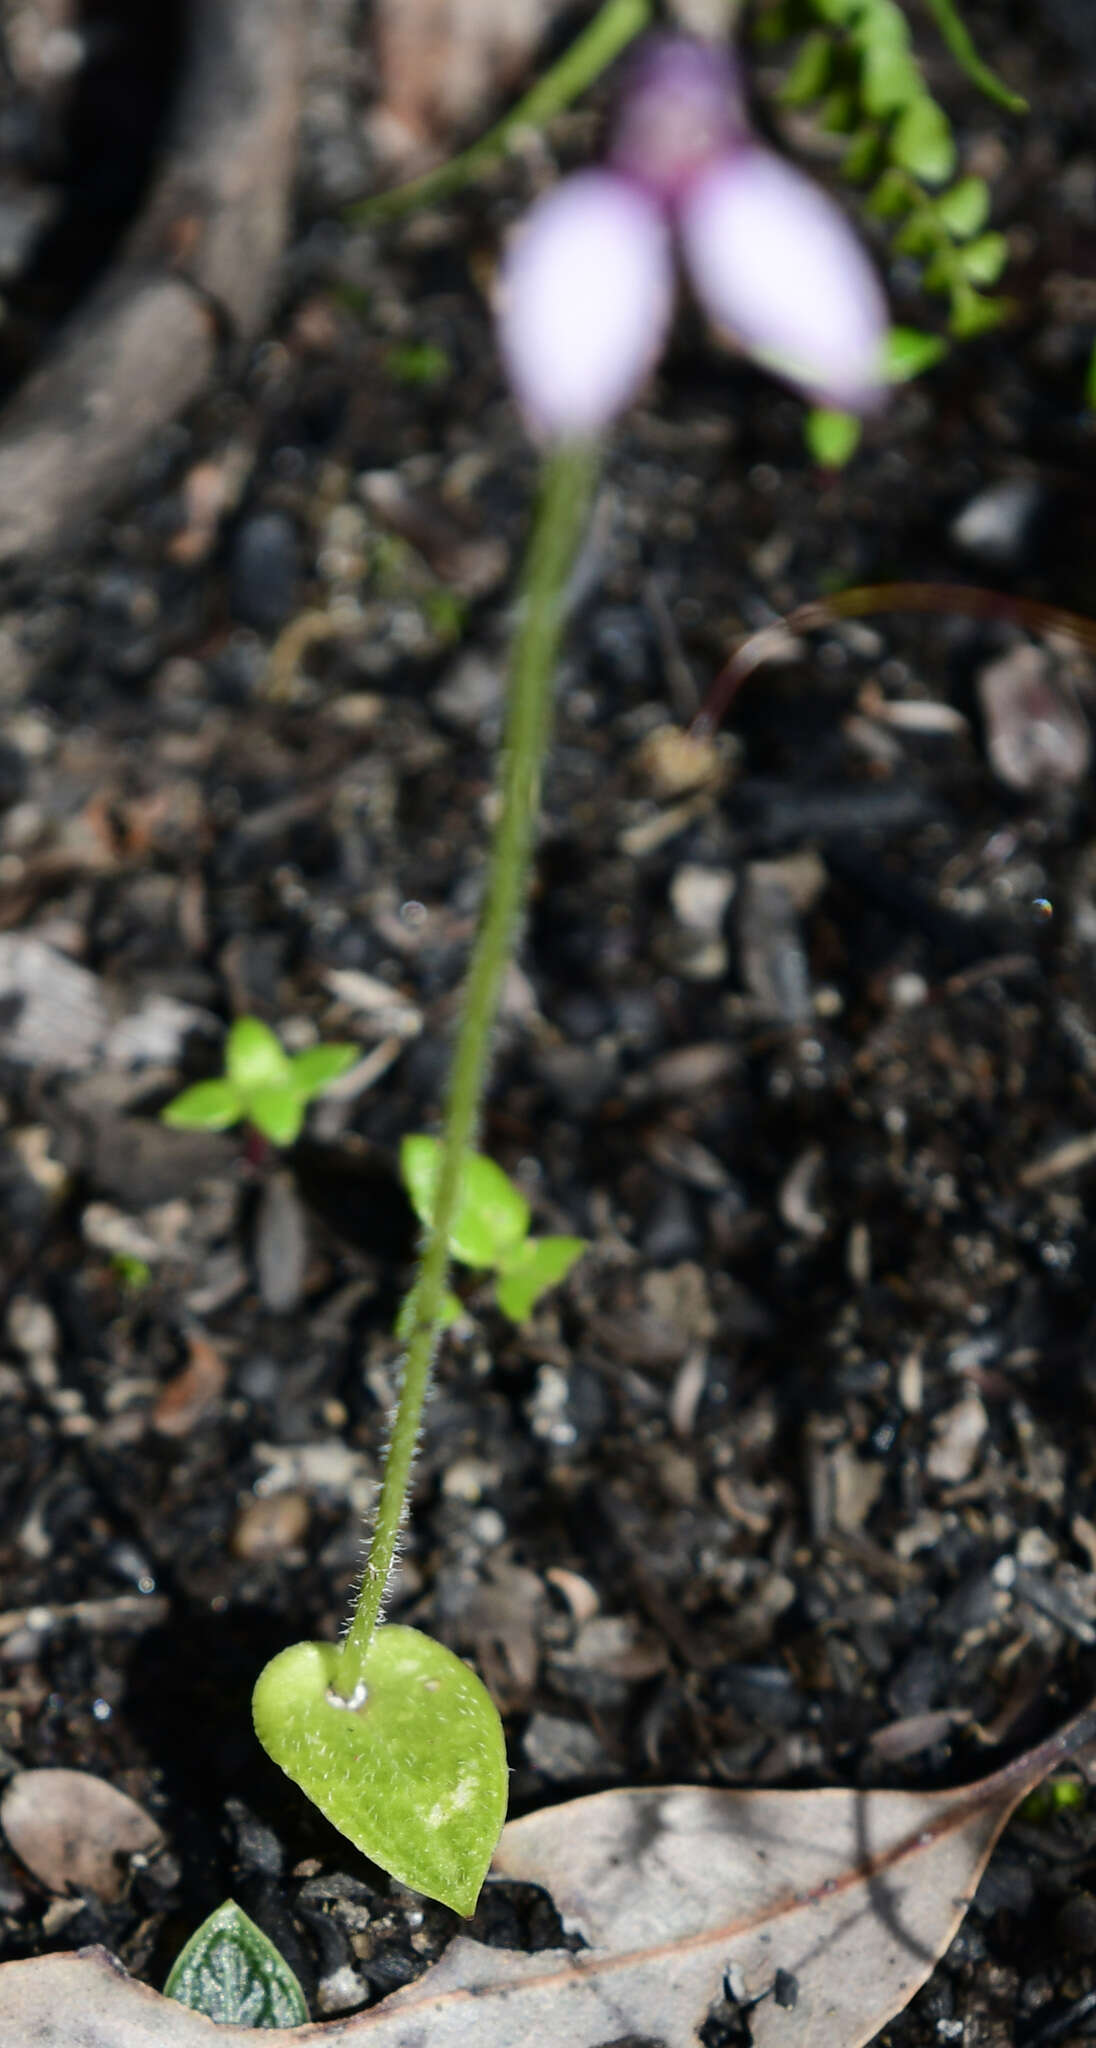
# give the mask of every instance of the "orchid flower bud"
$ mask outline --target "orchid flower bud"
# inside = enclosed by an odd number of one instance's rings
[[[798,385],[816,400],[852,411],[865,411],[883,394],[883,351],[889,321],[885,300],[872,264],[842,212],[817,185],[776,154],[754,144],[731,151],[696,176],[680,200],[675,216],[692,285],[710,318],[767,367]]]
[[[674,282],[669,233],[656,203],[622,177],[609,171],[589,170],[573,175],[537,202],[508,249],[501,268],[498,323],[501,349],[513,389],[534,431],[556,440],[597,434],[630,402],[661,350],[672,313]]]
[[[716,46],[682,36],[650,38],[633,60],[624,83],[610,141],[609,162],[671,208],[678,201],[694,176],[748,136],[748,120],[739,76],[728,54]]]

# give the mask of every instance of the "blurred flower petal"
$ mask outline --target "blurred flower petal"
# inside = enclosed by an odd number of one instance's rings
[[[696,291],[713,322],[729,331],[748,352],[820,401],[851,411],[864,411],[883,394],[887,310],[881,287],[868,257],[839,209],[814,183],[773,152],[752,146],[733,152],[697,177],[682,198],[677,214],[686,262]]]
[[[664,203],[673,205],[693,177],[748,134],[748,124],[740,77],[725,49],[684,36],[657,36],[647,40],[627,70],[611,138],[609,161]]]
[[[662,348],[672,311],[674,282],[668,230],[655,203],[619,175],[591,169],[569,178],[537,202],[506,254],[500,274],[499,336],[511,385],[534,428],[554,438],[579,437],[599,432],[630,401]]]

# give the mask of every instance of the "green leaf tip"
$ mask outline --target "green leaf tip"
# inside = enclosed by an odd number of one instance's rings
[[[249,1095],[257,1089],[284,1086],[289,1082],[291,1072],[289,1059],[275,1034],[260,1019],[245,1015],[233,1023],[228,1034],[226,1049],[226,1076],[244,1094]]]
[[[496,1298],[499,1308],[514,1323],[523,1322],[546,1292],[564,1279],[587,1248],[587,1241],[578,1237],[552,1236],[541,1239],[526,1239],[505,1264],[496,1287]]]
[[[294,2027],[308,2021],[308,2008],[298,1980],[274,1944],[231,1898],[209,1915],[187,1942],[173,1966],[165,1986],[165,1995],[219,2023],[265,2029]]]
[[[476,1674],[448,1649],[413,1629],[393,1624],[376,1628],[366,1651],[357,1695],[340,1705],[340,1689],[349,1684],[337,1646],[312,1642],[295,1644],[278,1654],[261,1672],[253,1694],[254,1726],[265,1752],[355,1846],[397,1880],[469,1917],[473,1912],[505,1818],[508,1784],[504,1739],[497,1709]]]
[[[215,1079],[195,1084],[185,1089],[163,1108],[160,1114],[162,1123],[177,1129],[223,1131],[240,1121],[244,1114],[243,1099],[234,1084],[226,1079]]]
[[[861,421],[845,411],[817,406],[808,411],[805,421],[805,436],[807,448],[813,460],[825,469],[836,470],[843,468],[851,459],[859,444],[861,436]]]

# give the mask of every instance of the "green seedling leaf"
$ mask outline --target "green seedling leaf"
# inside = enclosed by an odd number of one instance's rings
[[[397,1624],[377,1628],[365,1656],[361,1701],[337,1705],[341,1652],[329,1643],[297,1643],[276,1656],[261,1673],[252,1698],[256,1733],[266,1752],[342,1833],[392,1877],[468,1916],[473,1912],[506,1814],[508,1779],[502,1728],[496,1708],[478,1677],[447,1648],[416,1631]]]
[[[244,1096],[250,1096],[255,1089],[287,1084],[290,1077],[290,1061],[274,1033],[257,1018],[246,1016],[234,1022],[229,1032],[226,1047],[226,1076]]]
[[[119,1287],[128,1295],[138,1296],[151,1284],[152,1272],[148,1262],[133,1254],[120,1252],[112,1255],[110,1262],[111,1271]]]
[[[957,251],[957,260],[962,273],[972,284],[985,287],[997,283],[1008,259],[1008,245],[1005,235],[991,230]]]
[[[942,337],[909,327],[897,326],[890,329],[885,350],[887,380],[893,383],[908,382],[935,366],[948,353],[948,344]]]
[[[249,1093],[247,1101],[247,1114],[257,1130],[276,1146],[285,1147],[294,1143],[300,1132],[304,1119],[306,1100],[283,1083],[255,1088]]]
[[[949,292],[962,277],[957,250],[951,243],[938,248],[925,266],[922,277],[922,286],[927,292]]]
[[[586,1241],[578,1237],[550,1236],[542,1239],[526,1239],[508,1261],[496,1287],[496,1298],[499,1308],[515,1323],[523,1322],[546,1291],[563,1280],[586,1249]]]
[[[850,88],[840,88],[829,93],[822,103],[819,113],[819,124],[825,132],[837,134],[851,134],[858,124],[860,112],[859,95]]]
[[[401,344],[389,349],[384,360],[386,372],[396,382],[407,387],[431,388],[444,381],[451,373],[453,365],[447,351],[438,344],[428,342],[412,343]]]
[[[183,1948],[166,1981],[165,1994],[218,2024],[270,2029],[295,2027],[308,2021],[307,2005],[298,1980],[273,1943],[231,1898],[209,1915]]]
[[[807,37],[798,52],[781,90],[780,97],[787,106],[797,107],[806,105],[820,96],[830,82],[833,62],[833,44],[829,35],[821,31]]]
[[[862,92],[864,106],[867,112],[877,118],[886,117],[910,106],[924,93],[918,66],[907,48],[897,43],[880,45],[873,43],[865,50],[862,65]]]
[[[991,204],[990,192],[985,180],[976,176],[969,176],[960,180],[934,202],[937,219],[956,237],[962,239],[978,234],[988,218]]]
[[[956,150],[950,125],[941,107],[925,93],[905,107],[891,131],[890,146],[893,160],[924,182],[941,183],[953,174],[955,164]]]
[[[949,320],[950,331],[957,339],[968,340],[996,329],[1008,318],[1012,310],[1012,303],[1007,298],[982,296],[967,280],[961,280],[953,292]]]
[[[868,127],[853,137],[841,161],[841,174],[849,181],[855,183],[861,182],[873,174],[879,161],[882,144],[878,128]]]
[[[868,212],[881,219],[896,219],[909,212],[917,203],[915,196],[916,188],[912,188],[907,175],[894,166],[890,166],[881,175],[865,202]]]
[[[856,417],[840,410],[825,408],[811,408],[805,417],[805,436],[808,449],[814,461],[826,469],[839,469],[845,466],[855,452],[861,437],[861,423]]]
[[[894,246],[897,253],[919,257],[931,256],[942,244],[947,245],[932,206],[922,205],[912,211],[894,238]]]
[[[217,1079],[190,1085],[161,1110],[161,1121],[174,1129],[222,1131],[237,1123],[244,1115],[244,1105],[238,1088],[228,1079]]]
[[[360,1056],[360,1047],[349,1043],[318,1044],[293,1056],[290,1062],[292,1087],[303,1101],[310,1101],[353,1066]]]
[[[460,1198],[449,1241],[452,1255],[464,1264],[481,1269],[497,1266],[527,1235],[531,1213],[524,1197],[502,1169],[484,1155],[470,1153],[465,1161]],[[400,1152],[401,1175],[417,1215],[425,1225],[432,1226],[443,1148],[440,1140],[416,1133],[402,1140]]]

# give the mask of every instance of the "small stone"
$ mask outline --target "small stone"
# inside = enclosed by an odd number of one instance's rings
[[[969,1477],[977,1461],[980,1449],[989,1427],[987,1411],[980,1397],[971,1391],[959,1402],[936,1418],[933,1428],[934,1441],[928,1452],[925,1469],[929,1477],[941,1483],[958,1484]]]
[[[735,876],[728,871],[687,864],[679,868],[672,878],[669,894],[675,917],[686,930],[714,938],[719,935],[726,910],[735,892]]]
[[[728,754],[715,739],[695,738],[680,728],[665,724],[650,733],[637,752],[635,765],[638,776],[655,797],[664,800],[675,799],[700,790],[713,789],[723,781],[728,767]]]
[[[298,565],[298,539],[293,522],[282,511],[260,512],[247,519],[237,532],[231,554],[229,582],[231,611],[235,620],[261,633],[275,633],[293,613]]]
[[[16,1856],[51,1893],[87,1892],[108,1904],[120,1899],[126,1887],[129,1860],[138,1855],[146,1857],[160,1849],[164,1840],[159,1826],[135,1801],[104,1780],[82,1771],[46,1768],[20,1772],[10,1781],[0,1802],[0,1823]]]
[[[317,2005],[322,2013],[340,2013],[364,2004],[369,1996],[369,1986],[363,1977],[348,1964],[341,1966],[320,1980],[317,1989]]]
[[[17,1295],[11,1300],[7,1317],[7,1336],[13,1347],[26,1358],[55,1357],[60,1347],[60,1335],[55,1317],[46,1304],[26,1295]]]
[[[292,1174],[286,1170],[271,1175],[264,1188],[257,1217],[255,1246],[256,1266],[260,1294],[264,1307],[276,1314],[290,1314],[298,1307],[303,1293],[308,1250],[306,1222]]]
[[[476,733],[489,721],[496,721],[501,714],[504,692],[504,679],[499,667],[478,654],[470,652],[459,659],[442,682],[431,694],[429,700],[432,710],[446,724],[460,731]]]
[[[1045,649],[1025,642],[980,672],[977,689],[986,729],[986,745],[992,767],[1002,782],[1023,792],[1058,787],[1074,787],[1088,774],[1091,758],[1091,739],[1088,724],[1066,679],[1055,674]]]
[[[138,1011],[123,1019],[108,1032],[104,1046],[105,1056],[111,1065],[127,1068],[148,1064],[179,1066],[186,1040],[195,1032],[211,1036],[218,1028],[212,1013],[169,996],[157,994],[147,998]]]
[[[799,911],[790,881],[779,862],[751,862],[744,879],[738,906],[738,930],[742,978],[763,1016],[793,1029],[804,1027],[811,1019],[813,1007],[809,964],[801,933]]]
[[[97,977],[37,938],[8,933],[0,935],[0,1056],[44,1070],[80,1072],[93,1065],[108,1025],[106,1007]]]
[[[231,1539],[232,1552],[237,1558],[250,1562],[263,1562],[279,1558],[299,1545],[307,1532],[310,1518],[309,1503],[303,1494],[289,1492],[249,1500],[239,1515]]]
[[[609,1759],[598,1736],[587,1724],[562,1716],[537,1711],[531,1718],[525,1732],[523,1746],[527,1760],[533,1768],[554,1782],[567,1782],[605,1776],[610,1767]]]
[[[1043,508],[1043,490],[1034,479],[1014,478],[995,483],[980,491],[964,506],[950,526],[950,539],[960,551],[985,566],[997,569],[1014,569],[1024,565],[1036,534]]]

